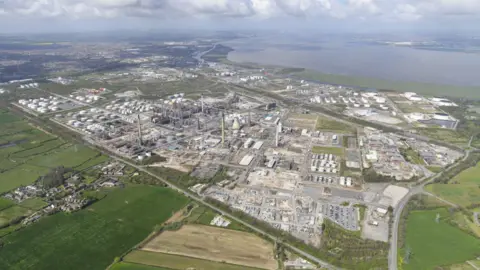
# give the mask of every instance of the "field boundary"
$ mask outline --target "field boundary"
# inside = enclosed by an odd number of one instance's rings
[[[173,254],[161,252],[157,252],[145,250],[137,250],[138,253],[142,253],[146,254],[164,256],[172,256],[181,258],[185,258],[187,260],[192,260],[203,261],[214,264],[231,266],[233,267],[237,267],[249,270],[266,270],[266,268],[261,268],[244,265],[236,264],[223,261],[216,261],[203,258],[200,258],[189,256],[178,254]],[[155,267],[161,267],[170,269],[174,270],[176,268],[172,268],[168,266],[164,266],[145,263],[126,259],[128,260],[121,260],[124,262],[131,263],[148,266]]]

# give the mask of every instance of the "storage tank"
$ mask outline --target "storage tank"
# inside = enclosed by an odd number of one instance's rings
[[[450,120],[450,116],[448,114],[444,113],[435,113],[433,116],[434,119],[439,120]]]

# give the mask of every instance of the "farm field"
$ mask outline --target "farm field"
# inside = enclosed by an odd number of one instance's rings
[[[14,203],[10,200],[0,197],[0,211],[9,207],[10,207],[14,205]]]
[[[451,225],[444,220],[450,215],[445,207],[440,209],[421,211],[412,211],[409,215],[407,221],[406,240],[405,245],[410,248],[412,253],[408,263],[403,265],[403,269],[409,270],[426,269],[434,269],[438,266],[458,264],[474,258],[480,254],[480,241],[476,238]],[[437,224],[436,220],[437,213],[441,218]]]
[[[147,186],[128,186],[124,188],[114,189],[102,200],[83,210],[68,215],[60,213],[47,217],[32,225],[6,236],[2,240],[4,244],[0,258],[0,269],[105,269],[113,260],[117,256],[127,251],[146,237],[153,229],[155,225],[160,224],[167,220],[173,212],[177,211],[186,205],[189,200],[171,189]]]
[[[327,147],[317,146],[313,146],[312,149],[312,153],[317,154],[331,154],[336,156],[343,157],[345,154],[344,148],[342,147]]]
[[[426,190],[454,203],[464,207],[468,206],[475,202],[480,202],[480,190],[477,185],[480,185],[480,162],[476,166],[468,169],[462,172],[450,180],[448,184],[432,184],[427,186]]]
[[[480,238],[480,226],[477,226],[475,222],[474,224],[473,217],[473,213],[470,213],[466,214],[462,212],[456,212],[453,216],[452,221],[458,226],[462,229],[471,232],[479,238]]]
[[[121,262],[114,264],[111,268],[110,266],[110,270],[173,270],[170,268],[166,268],[150,266],[139,264],[133,263],[129,263]]]
[[[33,211],[27,208],[15,205],[0,211],[0,227],[2,227],[6,225],[17,218],[24,216],[27,216],[33,213]]]
[[[41,209],[47,205],[47,203],[37,198],[28,199],[17,205],[12,201],[7,200],[2,198],[4,208],[0,208],[0,227],[4,226],[13,221],[23,216],[29,215],[40,209]],[[4,230],[7,232],[10,230]]]
[[[0,147],[0,193],[9,191],[19,186],[31,184],[39,177],[46,174],[51,169],[60,166],[68,167],[73,169],[80,170],[105,162],[109,157],[101,155],[97,151],[82,145],[73,145],[57,137],[53,136],[35,128],[17,116],[7,112],[3,111],[0,114],[0,139],[2,147]]]
[[[340,133],[351,133],[354,131],[354,127],[344,123],[319,116],[316,121],[315,129],[318,130],[328,131]]]
[[[277,264],[273,254],[273,246],[268,242],[252,234],[215,227],[199,225],[186,225],[177,231],[166,231],[161,234],[147,243],[142,249],[146,251],[165,253],[176,255],[192,257],[214,261],[259,268],[268,269],[277,269]]]
[[[442,269],[449,270],[475,270],[477,269],[467,263],[463,263],[461,264],[457,264],[444,267],[442,267]]]
[[[33,198],[25,200],[19,204],[19,206],[30,209],[35,211],[43,208],[48,205],[46,202],[38,198]]]
[[[200,270],[259,270],[258,268],[254,268],[243,266],[230,264],[221,262],[217,262],[189,257],[182,256],[162,253],[157,252],[141,251],[133,251],[123,258],[127,262],[153,266],[164,267],[168,269],[177,270],[191,269]]]

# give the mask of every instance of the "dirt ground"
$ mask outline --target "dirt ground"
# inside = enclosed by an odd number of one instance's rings
[[[269,242],[249,233],[201,225],[184,225],[179,231],[168,231],[164,232],[152,240],[143,247],[143,250],[157,252],[187,256],[203,259],[267,269],[277,269],[277,263],[274,258],[273,247]]]

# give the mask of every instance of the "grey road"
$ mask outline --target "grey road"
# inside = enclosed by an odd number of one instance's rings
[[[392,235],[389,254],[389,270],[397,270],[398,256],[397,254],[398,252],[397,248],[398,244],[398,234],[400,218],[402,212],[404,208],[407,204],[411,197],[417,194],[424,193],[424,189],[425,185],[430,184],[443,174],[443,171],[435,175],[429,180],[417,186],[413,187],[405,197],[399,202],[397,206],[394,210],[394,222],[392,228]],[[453,167],[458,165],[461,161],[465,161],[470,155],[472,150],[468,150],[462,160],[456,163]],[[443,199],[440,200],[451,205],[456,207],[456,205]],[[426,194],[434,196],[438,199],[438,197],[432,194],[428,193]]]

